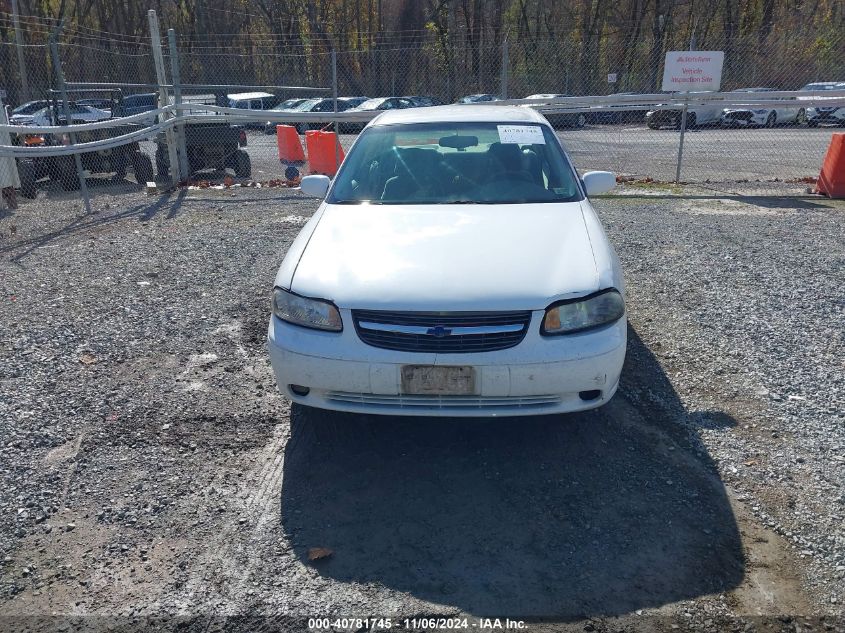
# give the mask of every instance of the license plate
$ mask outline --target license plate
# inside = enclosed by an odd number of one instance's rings
[[[412,395],[471,395],[475,393],[475,369],[470,366],[446,366],[408,365],[401,368],[402,393]]]

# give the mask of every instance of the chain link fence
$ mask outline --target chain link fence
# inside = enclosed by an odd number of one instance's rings
[[[807,26],[807,32],[782,31],[754,40],[696,34],[660,32],[661,24],[641,24],[592,42],[568,33],[537,39],[510,32],[486,42],[466,32],[443,34],[433,31],[388,34],[335,54],[325,40],[290,42],[278,37],[180,37],[176,33],[140,38],[81,29],[59,34],[33,22],[23,22],[0,43],[0,87],[11,118],[8,130],[21,172],[24,195],[52,195],[90,185],[88,195],[96,195],[99,187],[139,187],[153,180],[224,182],[225,176],[262,183],[287,181],[289,162],[280,159],[275,125],[288,122],[301,134],[312,129],[337,128],[342,146],[347,151],[365,122],[381,110],[462,101],[527,104],[545,111],[579,170],[607,169],[634,183],[681,181],[724,190],[740,187],[766,194],[802,194],[816,175],[832,134],[845,122],[845,30],[834,27]],[[658,93],[665,51],[689,47],[726,52],[719,98],[682,104],[678,96]],[[57,130],[49,127],[66,122],[68,111],[73,127]],[[81,155],[81,168],[71,165],[73,154]],[[59,88],[66,83],[67,107]],[[103,120],[101,128],[83,124]],[[56,36],[55,54],[48,42]],[[617,94],[617,102],[601,98]]]

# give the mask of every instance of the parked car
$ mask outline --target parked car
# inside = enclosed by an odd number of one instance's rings
[[[501,100],[499,96],[492,94],[473,94],[461,98],[456,101],[456,103],[461,104],[468,104],[488,102],[497,101]]]
[[[540,110],[545,116],[548,121],[556,128],[570,127],[579,128],[583,127],[586,123],[586,114],[582,112],[545,112],[542,104],[531,104],[527,106]],[[570,97],[572,95],[562,94],[557,94],[543,93],[526,96],[525,99],[553,99]]]
[[[845,107],[841,106],[827,106],[815,105],[806,107],[806,117],[808,126],[812,127],[816,127],[821,124],[827,123],[845,126]],[[845,82],[816,82],[804,86],[800,91],[814,91],[845,90]],[[804,97],[799,97],[800,101]]]
[[[293,98],[285,101],[270,109],[269,112],[283,112],[294,111],[299,106],[307,101],[311,101],[311,98]],[[271,121],[266,121],[264,127],[265,134],[275,134],[277,122]]]
[[[714,102],[703,106],[690,106],[687,110],[687,129],[694,129],[699,126],[717,124],[721,123],[722,105]],[[671,109],[657,109],[646,112],[645,118],[647,126],[651,129],[658,129],[664,127],[669,127],[680,130],[682,119],[682,108],[673,108]]]
[[[118,102],[114,110],[115,117],[125,117],[156,110],[158,106],[158,94],[154,93],[143,93],[124,96]],[[151,117],[148,121],[145,116],[144,123],[152,123],[155,117]]]
[[[234,108],[252,110],[270,110],[278,104],[279,100],[275,95],[264,92],[248,92],[244,93],[233,93],[227,95],[228,102],[228,106]]]
[[[67,124],[65,110],[60,101],[56,108],[47,106],[29,115],[20,115],[16,123],[18,125],[44,126],[63,125]],[[70,124],[94,122],[111,118],[111,112],[85,105],[81,105],[71,100],[68,104],[68,112],[71,118]]]
[[[632,109],[632,105],[620,104],[618,105],[611,105],[602,107],[586,113],[586,122],[593,124],[611,124],[636,123],[644,121],[646,113],[646,109]],[[634,92],[624,92],[618,93],[612,96],[632,96],[638,94]],[[653,107],[654,103],[648,106]]]
[[[270,110],[276,106],[279,102],[279,98],[272,94],[264,92],[247,92],[243,93],[226,94],[228,107],[251,111],[249,112]],[[243,126],[249,128],[257,128],[264,129],[264,124],[259,120],[245,122]]]
[[[329,113],[335,111],[335,104],[333,98],[321,98],[319,99],[312,99],[302,103],[291,111],[302,113]],[[291,124],[295,127],[298,133],[303,134],[308,130],[321,129],[330,124],[322,122],[293,121]],[[339,98],[337,101],[337,112],[344,112],[352,109],[352,105],[349,101]]]
[[[334,112],[334,101],[330,98],[312,98],[310,99],[291,99],[270,110],[274,112]],[[338,112],[344,112],[366,101],[368,97],[338,97]],[[328,125],[325,123],[294,122],[297,132],[301,134],[310,129],[320,129]],[[269,121],[265,123],[264,130],[266,134],[275,134],[278,121]],[[288,107],[281,107],[292,102],[296,102]]]
[[[49,102],[46,100],[33,100],[20,105],[11,110],[11,114],[9,118],[10,125],[23,125],[30,124],[32,115],[48,106]]]
[[[405,96],[404,98],[408,99],[414,103],[418,107],[428,107],[435,106],[444,105],[443,101],[436,97],[431,96],[419,95]]]
[[[357,96],[353,97],[343,97],[339,98],[342,99],[349,103],[351,107],[357,107],[370,99],[370,97],[362,96]]]
[[[801,107],[799,103],[793,99],[781,98],[775,100],[784,101],[783,107],[763,106],[756,108],[752,106],[741,108],[727,108],[723,110],[721,117],[721,127],[774,127],[775,125],[789,123],[798,124],[803,122],[805,118],[805,109]],[[773,88],[758,87],[756,88],[744,88],[731,91],[733,93],[760,93],[773,92]],[[761,94],[760,99],[768,99],[765,94]]]
[[[417,104],[410,99],[405,97],[380,97],[367,100],[356,107],[348,110],[350,112],[369,112],[413,108],[418,107]],[[362,130],[366,123],[364,122],[349,122],[341,124],[341,128],[344,132],[351,133],[356,133]]]
[[[102,98],[86,98],[82,99],[77,99],[76,102],[79,105],[87,105],[107,112],[111,112],[115,104],[110,99]]]
[[[551,125],[540,113],[525,107],[450,106],[386,112],[367,124],[332,182],[327,176],[306,176],[300,185],[304,194],[326,198],[291,246],[276,276],[267,347],[280,391],[296,403],[320,408],[380,414],[472,416],[549,414],[595,408],[608,402],[617,389],[626,347],[624,287],[619,261],[587,197],[613,188],[616,180],[611,172],[588,172],[579,178]]]

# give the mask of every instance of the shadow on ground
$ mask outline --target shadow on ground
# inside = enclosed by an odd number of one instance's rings
[[[710,460],[687,431],[698,420],[729,427],[732,419],[720,412],[687,416],[655,358],[632,330],[621,392],[606,407],[587,414],[490,420],[407,418],[325,413],[294,405],[291,438],[286,448],[281,508],[282,526],[298,555],[307,564],[314,564],[323,576],[345,582],[377,583],[418,598],[480,615],[543,616],[564,619],[621,614],[709,593],[727,591],[741,583],[744,572],[741,538],[724,489]],[[335,552],[329,560],[307,563],[307,551],[310,547],[330,547]]]

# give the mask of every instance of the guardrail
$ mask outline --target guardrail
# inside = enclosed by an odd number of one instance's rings
[[[0,131],[18,135],[62,134],[73,132],[116,130],[129,126],[142,126],[128,132],[104,139],[67,145],[49,145],[34,147],[11,145],[0,145],[0,157],[29,158],[63,156],[106,150],[142,140],[149,140],[182,124],[210,122],[259,123],[366,123],[383,112],[377,111],[307,113],[266,110],[259,111],[195,103],[180,103],[129,116],[88,123],[55,126],[15,125],[0,125]],[[691,93],[619,95],[528,99],[511,99],[475,104],[495,107],[515,105],[535,108],[543,114],[617,112],[621,109],[630,110],[687,110],[691,108],[716,105],[726,109],[845,107],[845,90],[825,91],[798,91]],[[679,175],[683,140],[681,140],[678,159]]]

